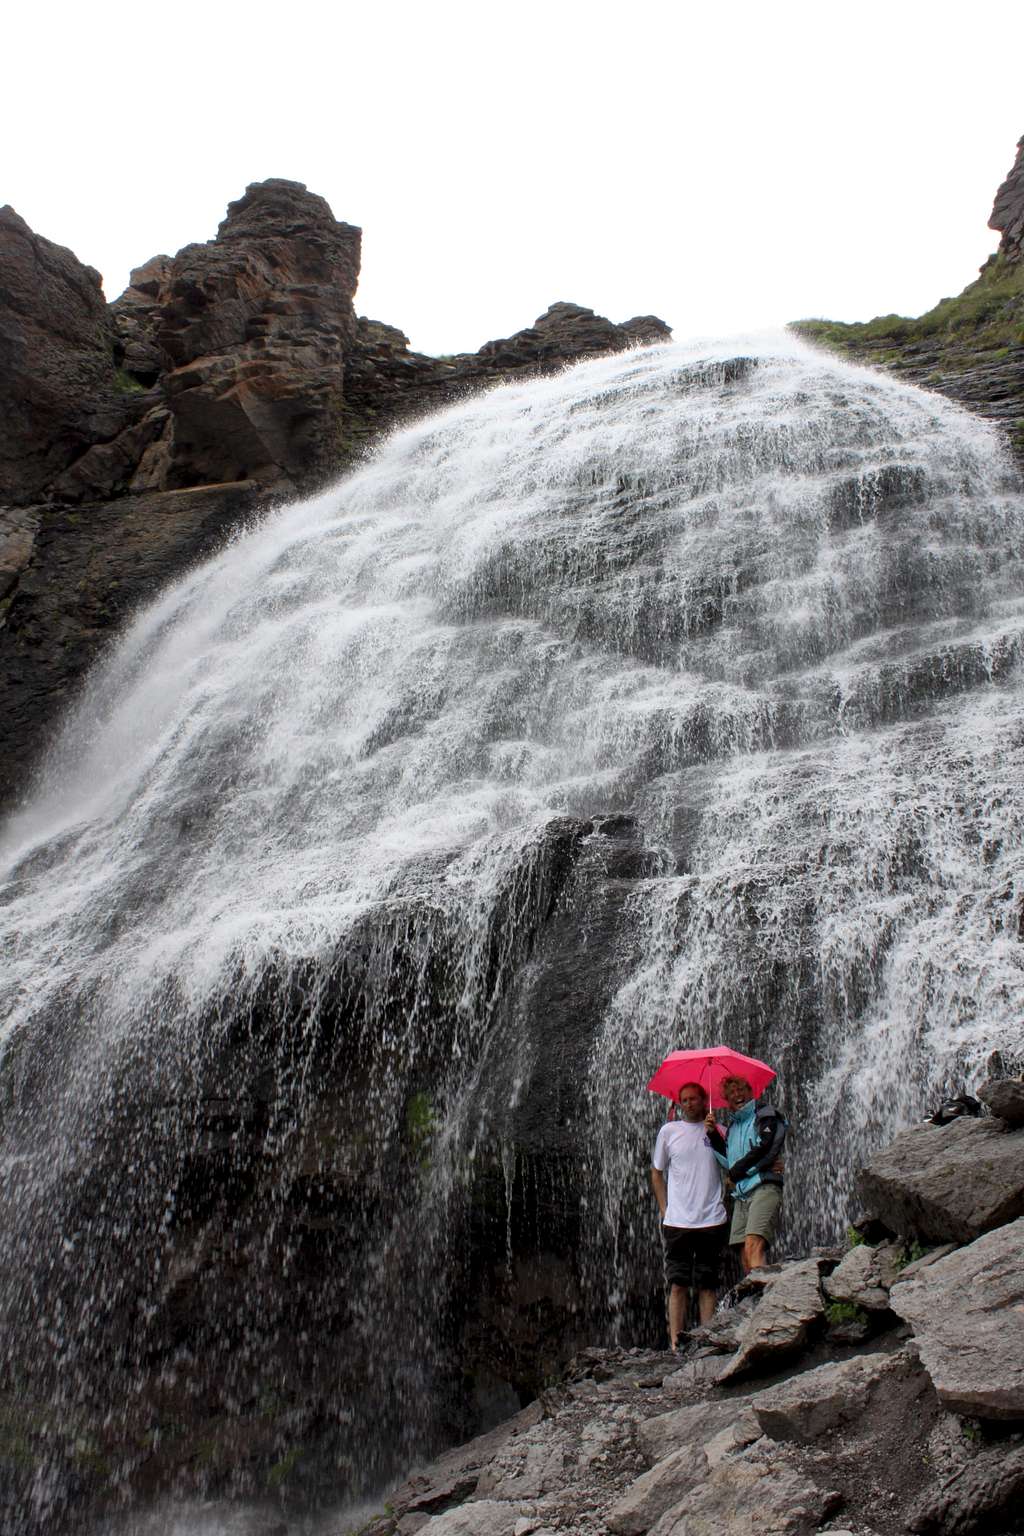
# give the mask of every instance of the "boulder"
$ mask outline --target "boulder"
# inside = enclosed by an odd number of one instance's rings
[[[824,1279],[823,1284],[826,1295],[833,1301],[856,1306],[870,1312],[883,1312],[888,1310],[888,1290],[899,1272],[898,1261],[902,1254],[902,1244],[884,1244],[877,1247],[861,1244],[851,1249],[843,1258],[835,1271]]]
[[[884,1222],[890,1231],[932,1242],[968,1242],[1024,1213],[1024,1130],[1010,1130],[999,1120],[961,1118],[945,1126],[926,1124],[903,1133],[858,1174],[858,1192],[868,1215]]]
[[[39,497],[49,482],[95,442],[113,439],[132,417],[131,397],[119,390],[115,364],[117,340],[102,291],[100,273],[82,264],[71,251],[36,234],[10,206],[0,207],[0,504],[26,504]]]
[[[892,1310],[912,1325],[920,1357],[944,1406],[957,1413],[992,1419],[1024,1419],[1024,1217],[944,1257],[911,1278],[895,1284],[889,1297]]]
[[[770,1457],[757,1458],[755,1446],[753,1454],[722,1458],[703,1484],[662,1517],[652,1529],[652,1536],[752,1536],[810,1536],[843,1501],[837,1493],[823,1490],[803,1474]]]
[[[737,1395],[730,1398],[695,1403],[649,1418],[639,1426],[638,1435],[645,1454],[651,1462],[656,1462],[684,1445],[698,1447],[732,1422],[749,1401],[747,1396]]]
[[[909,1512],[908,1529],[924,1536],[971,1536],[976,1532],[1002,1530],[1004,1522],[1013,1522],[1024,1499],[1024,1445],[994,1446],[981,1453],[952,1477],[947,1476],[920,1496],[915,1507]]]
[[[840,1362],[829,1362],[756,1395],[750,1407],[762,1431],[775,1440],[809,1442],[846,1425],[857,1422],[877,1392],[882,1392],[891,1401],[897,1392],[911,1402],[928,1385],[921,1371],[907,1353],[862,1355]]]
[[[820,1287],[820,1259],[810,1258],[785,1265],[765,1288],[762,1299],[742,1329],[739,1348],[719,1377],[721,1384],[757,1369],[771,1369],[805,1345],[815,1324],[824,1320],[824,1304]]]
[[[978,1096],[990,1109],[993,1115],[998,1117],[1010,1125],[1016,1127],[1024,1125],[1024,1081],[1017,1079],[988,1079],[978,1090]]]
[[[740,1415],[704,1445],[703,1450],[709,1467],[715,1467],[725,1456],[744,1449],[758,1440],[762,1434],[762,1429],[753,1408],[748,1406],[741,1411]]]
[[[447,1511],[431,1519],[419,1528],[430,1536],[514,1536],[516,1525],[523,1515],[523,1511],[519,1505],[502,1501],[481,1499]]]
[[[634,1481],[605,1517],[608,1528],[619,1536],[639,1536],[650,1529],[666,1511],[675,1506],[707,1477],[709,1465],[705,1452],[699,1445],[683,1445]]]

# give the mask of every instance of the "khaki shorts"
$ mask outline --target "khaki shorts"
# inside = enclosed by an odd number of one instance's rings
[[[747,1236],[761,1236],[769,1245],[773,1238],[781,1209],[783,1193],[782,1186],[777,1184],[760,1184],[747,1199],[734,1195],[733,1213],[729,1240],[730,1244],[741,1244]]]

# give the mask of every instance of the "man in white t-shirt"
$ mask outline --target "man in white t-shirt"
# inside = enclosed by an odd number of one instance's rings
[[[720,1257],[728,1226],[722,1191],[721,1173],[704,1123],[708,1105],[706,1092],[699,1084],[689,1082],[680,1089],[677,1099],[679,1118],[666,1123],[659,1132],[652,1157],[651,1182],[661,1215],[669,1293],[669,1345],[674,1350],[687,1324],[688,1295],[692,1285],[697,1289],[700,1323],[709,1323],[715,1309]]]

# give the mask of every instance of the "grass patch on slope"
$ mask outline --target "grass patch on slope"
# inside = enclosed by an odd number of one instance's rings
[[[890,367],[904,360],[909,367],[922,354],[929,354],[937,366],[955,370],[976,366],[977,362],[1011,356],[1016,348],[1024,347],[1024,262],[1010,263],[995,255],[983,268],[978,279],[956,297],[942,299],[934,308],[916,319],[890,314],[864,322],[846,323],[814,318],[791,323],[789,329],[807,340],[864,361]]]

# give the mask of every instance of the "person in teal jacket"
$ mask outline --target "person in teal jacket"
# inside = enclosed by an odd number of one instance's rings
[[[783,1165],[780,1155],[788,1123],[780,1111],[766,1107],[758,1111],[750,1083],[740,1076],[723,1079],[720,1089],[732,1116],[725,1139],[710,1112],[705,1123],[709,1142],[719,1163],[726,1168],[734,1187],[733,1214],[729,1237],[730,1244],[741,1248],[740,1256],[744,1274],[765,1264],[768,1248],[775,1234],[783,1198]]]

